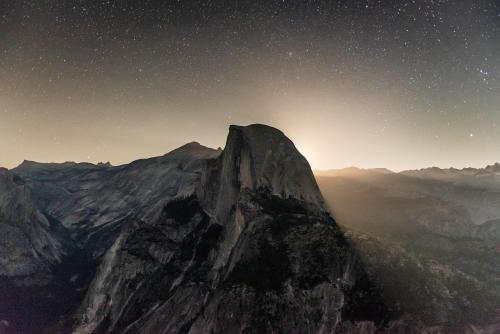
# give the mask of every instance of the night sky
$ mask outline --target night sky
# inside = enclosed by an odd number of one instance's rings
[[[354,165],[361,167],[386,167],[397,170],[433,166],[450,167],[483,166],[500,160],[500,1],[461,0],[383,1],[112,1],[0,0],[0,166],[13,167],[25,159],[41,161],[109,161],[118,164],[145,157],[163,154],[187,142],[194,140],[211,147],[223,146],[229,124],[265,123],[280,128],[293,140],[315,169],[339,168]]]

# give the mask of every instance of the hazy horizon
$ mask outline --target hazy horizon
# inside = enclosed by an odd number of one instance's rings
[[[14,167],[24,159],[40,161],[109,161],[119,164],[145,157],[160,155],[193,139],[213,148],[224,145],[228,124],[265,123],[283,130],[309,160],[314,169],[342,168],[346,166],[379,167],[401,170],[435,166],[447,167],[484,166],[500,160],[498,149],[500,116],[500,6],[493,0],[472,1],[406,2],[348,1],[286,2],[282,1],[218,3],[208,2],[62,2],[22,0],[5,3],[0,18],[0,166]]]
[[[220,144],[214,143],[213,145],[209,145],[201,141],[194,138],[183,143],[176,143],[162,151],[162,147],[147,147],[143,148],[144,155],[140,155],[141,150],[140,146],[135,150],[136,156],[123,157],[122,159],[108,159],[104,154],[100,154],[98,158],[87,157],[90,159],[78,159],[82,155],[78,153],[74,154],[70,153],[67,158],[63,157],[59,159],[44,158],[39,154],[32,157],[26,157],[10,164],[4,163],[2,157],[0,157],[0,167],[11,169],[20,165],[24,160],[45,163],[63,163],[67,162],[86,163],[86,162],[94,164],[110,162],[113,166],[117,166],[131,163],[132,161],[160,156],[168,153],[190,142],[197,142],[202,145],[213,149],[224,148],[225,140],[229,126],[228,124],[224,134],[224,138]],[[285,132],[285,133],[294,143],[298,149],[306,158],[310,164],[314,173],[318,173],[349,168],[371,169],[382,168],[388,169],[394,172],[398,172],[417,169],[436,167],[444,169],[449,168],[455,168],[459,169],[466,168],[482,168],[500,162],[500,160],[485,161],[483,164],[447,165],[439,165],[435,164],[411,166],[404,168],[392,168],[383,164],[363,165],[348,164],[338,165],[325,165],[319,164],[311,159],[303,148],[296,142],[292,136]]]

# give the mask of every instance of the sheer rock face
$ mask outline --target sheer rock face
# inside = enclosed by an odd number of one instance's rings
[[[316,206],[320,209],[326,211],[324,202],[308,162],[297,150],[291,141],[280,131],[268,126],[256,124],[247,127],[231,126],[224,151],[219,159],[209,166],[200,189],[202,193],[201,198],[207,200],[217,199],[212,205],[215,215],[222,220],[226,219],[241,190],[245,189],[254,190],[264,188],[269,189],[273,195],[277,195],[285,198],[292,197]],[[208,196],[203,196],[205,192],[209,192]],[[216,192],[218,197],[212,197]]]
[[[2,236],[0,242],[0,276],[15,276],[28,275],[41,270],[47,270],[51,265],[59,262],[64,253],[60,240],[53,234],[50,220],[34,203],[30,189],[19,177],[4,169],[0,169],[0,232]]]
[[[91,286],[81,309],[83,319],[75,333],[208,333],[247,333],[277,332],[290,333],[317,333],[334,330],[346,317],[353,319],[367,317],[370,308],[372,320],[378,319],[385,311],[376,291],[368,284],[361,286],[359,278],[364,275],[343,236],[333,221],[322,213],[304,210],[301,203],[290,199],[284,200],[267,193],[249,194],[248,205],[242,203],[242,230],[224,264],[220,262],[221,243],[226,236],[226,229],[206,215],[195,197],[174,201],[166,206],[160,219],[153,224],[134,223],[124,230],[104,257],[102,265]]]
[[[106,254],[79,312],[80,322],[74,333],[329,333],[344,326],[346,332],[359,333],[366,332],[363,326],[345,327],[345,320],[383,320],[388,314],[383,301],[358,262],[357,258],[341,232],[324,208],[323,200],[307,163],[289,140],[278,130],[260,125],[246,127],[231,126],[225,150],[219,157],[207,160],[196,191],[188,197],[176,199],[165,204],[160,214],[150,220],[129,222]]]
[[[321,212],[326,210],[323,199],[309,165],[307,161],[298,151],[293,144],[280,130],[264,125],[257,124],[244,127],[231,125],[224,152],[217,159],[207,160],[197,193],[205,209],[216,221],[225,226],[225,239],[221,241],[220,250],[216,262],[216,266],[223,266],[226,262],[245,225],[245,219],[242,209],[242,205],[253,205],[247,194],[261,190],[266,190],[270,195],[299,200],[308,208]]]

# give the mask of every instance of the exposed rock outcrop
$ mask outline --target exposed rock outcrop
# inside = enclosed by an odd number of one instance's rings
[[[224,152],[217,158],[207,160],[197,191],[191,195],[166,203],[159,216],[151,221],[132,223],[125,228],[107,253],[81,308],[81,321],[75,333],[272,333],[327,333],[340,328],[345,320],[384,320],[388,313],[378,291],[360,265],[354,252],[335,223],[326,212],[322,198],[308,164],[287,138],[278,130],[260,124],[247,127],[231,127]]]

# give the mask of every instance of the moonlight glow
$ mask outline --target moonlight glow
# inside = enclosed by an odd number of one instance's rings
[[[12,168],[24,159],[44,161],[108,161],[118,164],[149,155],[160,155],[188,141],[196,140],[208,146],[222,146],[228,124],[265,123],[284,129],[310,159],[313,168],[322,169],[355,165],[362,167],[382,166],[397,169],[431,166],[482,166],[500,159],[498,151],[500,112],[500,8],[496,0],[423,1],[264,1],[237,1],[226,4],[210,1],[55,1],[7,1],[0,6],[0,164]]]

